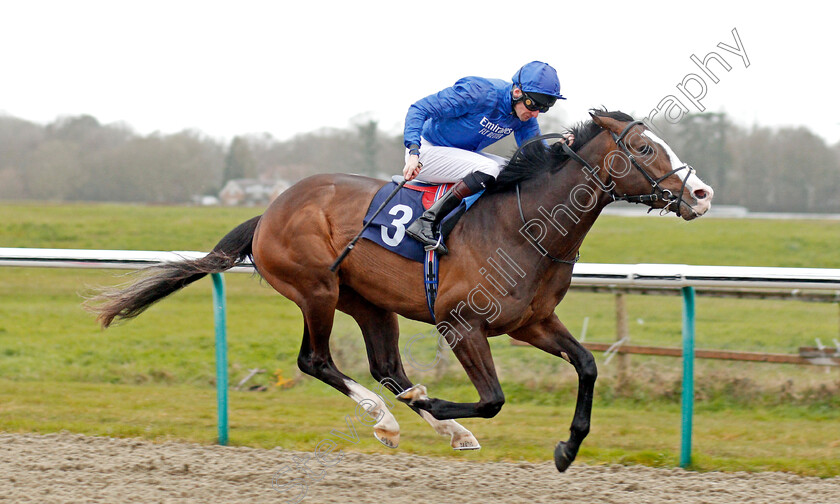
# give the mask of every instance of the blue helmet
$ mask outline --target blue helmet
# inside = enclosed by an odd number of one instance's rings
[[[546,63],[538,61],[532,61],[519,69],[513,76],[513,83],[526,93],[534,93],[546,95],[559,99],[567,99],[560,94],[560,83],[555,69]]]

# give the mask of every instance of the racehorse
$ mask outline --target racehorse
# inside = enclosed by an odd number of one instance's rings
[[[468,417],[495,417],[505,400],[494,366],[487,337],[505,334],[571,362],[580,378],[569,440],[558,442],[553,455],[560,472],[571,464],[588,432],[597,370],[593,355],[575,339],[554,312],[568,290],[581,243],[604,207],[615,200],[635,201],[691,221],[709,211],[714,190],[698,178],[691,166],[682,163],[670,147],[642,123],[621,112],[591,110],[591,119],[568,130],[576,137],[573,150],[560,141],[550,146],[546,140],[531,143],[516,153],[496,182],[459,221],[448,237],[449,254],[441,259],[438,294],[433,317],[426,304],[422,266],[363,239],[334,273],[329,267],[360,228],[369,202],[385,182],[361,176],[338,174],[318,175],[304,179],[277,197],[263,214],[241,224],[224,237],[206,257],[154,266],[151,274],[123,289],[103,292],[91,305],[105,328],[117,318],[127,319],[139,315],[146,307],[207,274],[225,271],[250,256],[257,271],[275,290],[298,305],[304,317],[304,331],[298,361],[299,368],[354,399],[375,419],[374,436],[389,448],[399,445],[399,426],[382,397],[339,372],[330,355],[329,341],[336,308],[352,316],[362,329],[372,376],[431,424],[456,450],[481,448],[474,436],[453,419]],[[435,324],[441,338],[457,357],[480,396],[477,403],[458,403],[429,397],[425,387],[413,384],[404,372],[399,350],[398,315]]]

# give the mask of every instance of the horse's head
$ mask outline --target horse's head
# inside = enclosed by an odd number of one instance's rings
[[[592,121],[611,134],[611,147],[603,162],[611,178],[609,183],[614,185],[612,192],[617,198],[646,204],[653,208],[659,208],[674,212],[685,220],[691,220],[704,214],[710,209],[714,191],[695,174],[694,168],[682,162],[668,145],[640,121],[621,120],[614,115],[591,110]]]

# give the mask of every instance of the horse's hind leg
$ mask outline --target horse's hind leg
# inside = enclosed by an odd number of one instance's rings
[[[332,359],[329,344],[339,292],[337,280],[324,268],[330,276],[316,279],[319,281],[299,281],[301,285],[313,286],[304,291],[302,287],[297,288],[269,271],[261,271],[262,275],[277,291],[297,303],[304,315],[304,332],[297,365],[304,372],[324,382],[343,393],[358,403],[366,413],[356,410],[356,418],[366,425],[373,423],[375,437],[386,446],[396,448],[399,443],[399,425],[382,398],[339,371]],[[370,422],[366,421],[365,417],[370,417]]]
[[[560,472],[565,471],[575,458],[582,442],[589,432],[594,386],[597,376],[597,368],[591,352],[581,345],[554,314],[541,322],[524,327],[509,334],[514,338],[528,343],[549,353],[569,360],[578,374],[579,380],[578,393],[574,415],[570,431],[570,439],[566,442],[559,442],[555,449],[555,465]]]
[[[381,392],[383,386],[396,395],[412,387],[412,382],[406,376],[399,351],[399,329],[397,315],[375,306],[347,287],[341,287],[338,309],[352,316],[360,326],[364,338],[372,376],[380,383],[376,392]],[[471,432],[453,420],[438,420],[429,413],[414,406],[409,406],[432,426],[439,435],[448,436],[453,450],[471,450],[480,449],[480,445]]]

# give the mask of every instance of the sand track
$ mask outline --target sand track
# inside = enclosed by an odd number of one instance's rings
[[[478,463],[396,453],[387,455],[345,454],[337,464],[326,469],[311,457],[308,463],[320,481],[310,483],[302,503],[539,503],[544,502],[629,503],[753,503],[840,504],[840,477],[824,480],[781,473],[696,473],[675,469],[658,469],[643,467],[573,465],[566,474],[558,474],[551,463]],[[291,484],[283,494],[272,488],[275,473],[289,470],[278,480],[281,484],[303,475],[293,461],[311,454],[273,449],[236,448],[177,443],[155,444],[144,440],[90,437],[66,433],[45,435],[0,434],[0,503],[273,503],[294,502],[302,487]]]

